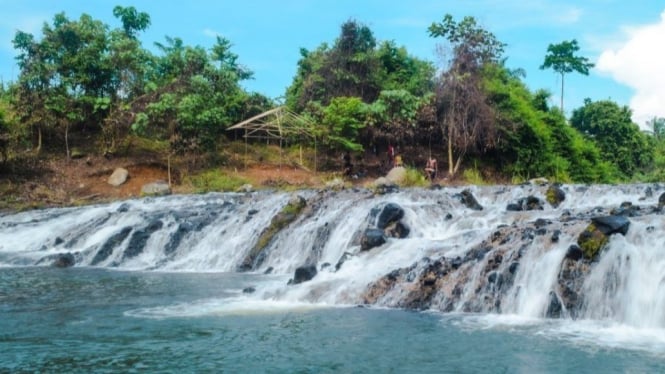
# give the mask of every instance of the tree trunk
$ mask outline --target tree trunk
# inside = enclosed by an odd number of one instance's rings
[[[67,159],[71,159],[71,155],[68,140],[68,136],[69,124],[67,123],[65,127],[65,142]]]
[[[565,74],[561,73],[561,92],[560,105],[562,116],[563,114],[565,118],[564,109],[563,99],[564,95],[564,75]]]
[[[448,159],[449,170],[448,172],[451,177],[454,173],[453,162],[454,162],[453,157],[452,136],[452,126],[453,125],[449,124],[448,131],[448,145],[447,143]]]
[[[40,154],[42,146],[42,132],[41,127],[39,124],[37,127],[38,137],[38,141],[36,151],[37,154]]]

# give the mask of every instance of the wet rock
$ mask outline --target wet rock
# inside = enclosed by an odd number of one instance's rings
[[[551,222],[545,219],[539,218],[534,222],[534,226],[537,228],[540,228],[546,226],[551,223]]]
[[[564,191],[560,187],[556,185],[552,185],[547,188],[546,194],[546,200],[552,207],[556,208],[564,201],[566,196]]]
[[[506,210],[509,211],[523,211],[544,210],[542,201],[538,198],[534,196],[529,196],[525,198],[521,198],[515,203],[511,203],[507,205]]]
[[[377,214],[376,227],[380,229],[384,229],[390,224],[398,221],[403,218],[405,213],[402,207],[397,204],[393,203],[389,203],[381,207],[376,207],[371,211],[374,212],[380,209],[379,213]]]
[[[264,272],[263,274],[267,275],[272,273],[274,269],[273,267],[268,267]]]
[[[56,237],[54,243],[55,246],[59,245],[63,243],[64,243],[64,239],[63,239],[60,237]]]
[[[157,231],[163,227],[163,222],[160,220],[156,220],[151,222],[146,226],[134,232],[130,238],[129,242],[125,250],[123,255],[123,259],[132,258],[137,256],[142,253],[148,240],[153,233]]]
[[[255,287],[249,286],[251,287],[247,287],[242,290],[243,294],[244,293],[250,294],[255,292],[256,291]]]
[[[113,250],[119,246],[129,235],[132,230],[130,226],[122,228],[118,233],[112,235],[101,247],[95,255],[91,263],[92,267],[93,266],[97,265],[105,260],[112,254]]]
[[[67,252],[69,253],[60,254],[56,255],[52,262],[51,266],[58,268],[65,268],[74,266],[75,262],[75,256],[71,253]]]
[[[593,224],[604,234],[609,236],[610,235],[617,233],[624,235],[626,234],[628,230],[630,225],[630,221],[626,217],[620,216],[600,216],[592,218]]]
[[[125,203],[122,203],[117,209],[116,211],[119,213],[124,213],[129,211],[129,204]]]
[[[323,270],[330,267],[332,265],[328,262],[326,262],[322,264],[320,268],[320,270]]]
[[[396,192],[400,190],[397,184],[391,181],[385,177],[380,177],[375,180],[373,184],[373,189],[375,193],[381,195]]]
[[[366,251],[384,244],[386,240],[384,235],[384,231],[380,229],[370,228],[366,229],[361,238],[360,244],[361,246],[360,251]]]
[[[554,230],[551,237],[551,241],[554,243],[557,243],[559,240],[561,234],[561,230],[557,230],[559,229],[555,230]]]
[[[566,253],[565,258],[570,260],[577,261],[584,257],[584,253],[581,248],[577,245],[573,244],[568,249]]]
[[[551,318],[560,318],[562,315],[563,307],[561,302],[559,298],[555,292],[550,291],[549,295],[550,299],[550,302],[547,309],[546,313],[546,317]]]
[[[305,282],[310,280],[316,276],[317,272],[316,266],[311,265],[304,266],[298,267],[295,271],[292,283],[293,285]]]
[[[477,211],[483,210],[483,208],[478,202],[475,197],[471,192],[469,189],[466,189],[461,192],[461,200],[462,204],[466,206],[468,208],[474,210],[479,210]]]
[[[557,279],[556,293],[559,297],[559,301],[570,317],[575,319],[583,303],[582,287],[585,279],[590,271],[589,260],[582,260],[576,261],[569,259],[564,259],[561,266]],[[556,306],[553,306],[553,312],[556,310]]]
[[[658,203],[658,208],[662,210],[665,205],[665,193],[663,193],[659,196]]]
[[[353,257],[353,254],[349,252],[344,252],[344,253],[340,258],[335,266],[335,271],[338,271],[342,266],[349,258]]]
[[[117,187],[125,183],[129,177],[129,173],[126,169],[122,168],[116,168],[106,182],[112,186]]]

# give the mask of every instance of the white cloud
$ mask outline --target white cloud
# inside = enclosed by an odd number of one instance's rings
[[[626,41],[617,47],[606,49],[601,53],[596,65],[598,71],[610,75],[613,79],[634,89],[635,93],[630,102],[634,121],[643,126],[645,122],[655,116],[665,117],[665,51],[662,47],[662,43],[665,38],[665,10],[663,12],[659,23],[624,29],[627,36]]]
[[[203,31],[203,34],[208,37],[212,38],[216,38],[217,36],[221,36],[221,33],[209,28],[205,28]]]

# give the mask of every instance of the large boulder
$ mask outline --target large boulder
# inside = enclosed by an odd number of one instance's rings
[[[361,243],[361,251],[367,251],[375,247],[377,247],[385,243],[386,241],[383,229],[373,228],[366,229],[361,238],[360,245]]]
[[[165,181],[157,181],[143,185],[141,189],[141,195],[146,196],[159,196],[171,194],[171,190],[169,184]]]
[[[610,235],[618,233],[624,235],[627,233],[630,222],[625,216],[600,216],[592,218],[592,221],[583,232],[579,235],[577,243],[582,250],[586,259],[594,259],[603,247],[607,244]]]
[[[462,191],[460,195],[462,204],[463,204],[470,209],[475,210],[483,210],[483,208],[478,202],[474,196],[469,189],[466,189]]]
[[[376,226],[380,229],[384,229],[390,224],[394,222],[401,220],[404,216],[404,211],[402,207],[395,203],[389,203],[381,207],[377,207],[372,210],[376,211],[380,209],[380,211],[377,216],[376,222]]]
[[[665,206],[665,193],[663,193],[659,196],[658,203],[658,208],[661,209]]]
[[[291,284],[297,284],[305,282],[310,280],[316,276],[317,272],[316,266],[312,265],[303,266],[299,267],[295,270],[294,277],[290,283]]]
[[[546,200],[552,207],[556,208],[564,201],[566,196],[564,191],[560,187],[556,185],[550,185],[546,192]]]
[[[129,173],[126,169],[122,168],[116,168],[109,178],[108,177],[107,183],[115,187],[117,187],[125,183],[129,177]]]
[[[403,184],[406,179],[406,170],[405,168],[401,166],[397,166],[397,167],[392,168],[386,176],[387,179],[392,182],[398,185]]]
[[[59,254],[54,258],[52,263],[51,266],[59,268],[63,268],[72,267],[75,263],[75,258],[73,254],[68,252],[68,253]]]

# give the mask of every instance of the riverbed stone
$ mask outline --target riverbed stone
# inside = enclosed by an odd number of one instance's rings
[[[460,193],[461,199],[462,204],[466,206],[468,208],[474,210],[479,210],[477,211],[483,210],[483,208],[469,189],[465,189]]]
[[[141,189],[141,195],[146,196],[158,196],[167,195],[171,193],[171,189],[167,182],[159,180],[161,181],[157,181],[143,185]]]
[[[291,283],[293,285],[305,282],[310,280],[317,275],[317,271],[316,266],[312,265],[307,265],[296,268],[294,273],[294,277]]]
[[[129,174],[128,170],[127,170],[123,168],[116,168],[106,182],[112,186],[117,187],[123,184],[128,180]]]
[[[386,241],[383,230],[376,228],[367,228],[361,238],[361,243],[360,241],[361,246],[360,251],[367,251],[371,249],[379,246],[385,243]]]
[[[557,208],[565,199],[566,195],[562,188],[556,185],[550,185],[546,192],[546,200],[552,207]]]

